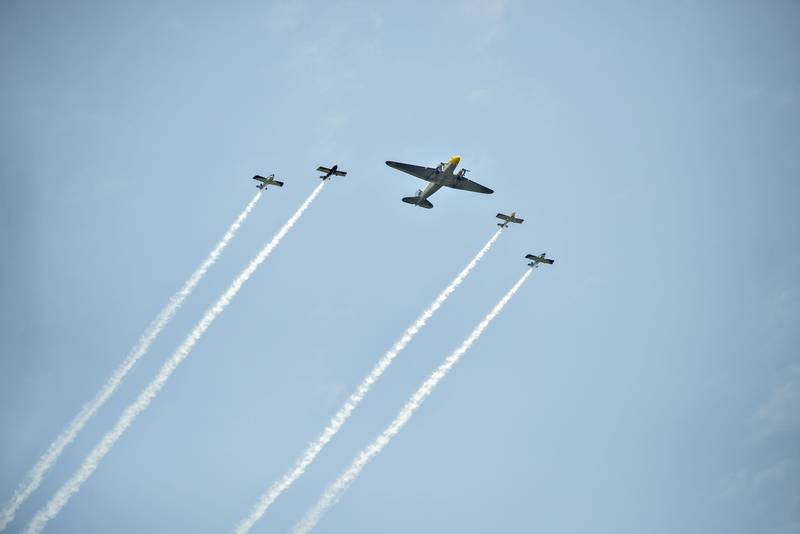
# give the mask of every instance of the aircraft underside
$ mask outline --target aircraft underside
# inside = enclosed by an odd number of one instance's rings
[[[448,162],[444,162],[434,168],[391,161],[385,163],[391,167],[426,181],[429,183],[424,190],[419,190],[415,196],[406,197],[401,200],[406,203],[430,209],[434,205],[427,199],[443,186],[450,188],[486,194],[492,194],[492,190],[465,177],[467,170],[463,169],[456,174],[455,171],[461,158],[455,155]]]

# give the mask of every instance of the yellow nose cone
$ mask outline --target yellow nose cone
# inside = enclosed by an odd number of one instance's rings
[[[450,159],[449,164],[453,166],[457,166],[460,162],[461,159],[460,156],[454,156]]]

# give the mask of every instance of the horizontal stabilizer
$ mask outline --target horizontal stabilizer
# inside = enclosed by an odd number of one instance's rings
[[[434,205],[426,199],[423,199],[419,196],[415,196],[413,197],[405,197],[401,200],[406,203],[419,206],[427,209],[431,209]]]

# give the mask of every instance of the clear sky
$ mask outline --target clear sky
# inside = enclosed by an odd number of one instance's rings
[[[287,186],[269,190],[224,254],[119,391],[87,427],[23,508],[9,531],[19,531],[67,478],[215,299],[316,185],[316,165],[339,162],[349,176],[334,180],[203,338],[160,395],[119,442],[89,481],[48,527],[53,532],[218,532],[231,530],[265,489],[286,470],[375,362],[493,233],[495,212],[517,210],[527,221],[509,231],[402,355],[304,477],[277,501],[253,532],[286,532],[360,450],[384,428],[407,398],[524,271],[524,253],[547,251],[557,263],[536,273],[392,443],[375,460],[319,525],[319,532],[797,533],[800,527],[800,8],[798,2],[664,2],[547,3],[515,1],[415,2],[55,2],[10,0],[0,5],[0,284],[0,498],[4,503],[39,455],[107,378],[169,297],[203,259],[255,192],[252,174],[275,172]],[[497,191],[491,196],[441,189],[427,211],[400,202],[424,183],[385,166],[387,159],[432,166],[457,154],[473,179]]]

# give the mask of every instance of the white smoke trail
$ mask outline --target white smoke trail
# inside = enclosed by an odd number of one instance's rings
[[[384,448],[409,420],[422,403],[440,381],[479,337],[490,323],[500,312],[506,304],[533,272],[530,268],[502,298],[465,340],[418,389],[400,411],[392,423],[368,446],[358,454],[348,469],[342,473],[336,481],[329,485],[316,505],[308,511],[294,529],[294,534],[305,534],[315,527],[325,512],[334,505],[368,462]]]
[[[212,323],[233,299],[243,285],[276,247],[323,188],[326,182],[322,181],[272,239],[234,280],[230,286],[205,314],[178,348],[162,367],[154,379],[125,410],[112,430],[108,432],[86,458],[81,466],[57,492],[44,508],[38,511],[26,529],[27,533],[32,534],[41,532],[49,520],[55,517],[72,496],[91,475],[104,457],[141,412],[145,410],[180,364]]]
[[[236,534],[245,534],[263,515],[271,504],[295,481],[301,476],[325,446],[335,435],[368,392],[373,384],[378,380],[395,358],[408,344],[432,316],[463,281],[498,238],[502,231],[501,227],[489,240],[469,263],[405,332],[392,348],[381,358],[340,409],[330,421],[320,436],[310,444],[298,459],[293,467],[271,486],[267,492],[261,497],[250,513],[236,528]]]
[[[131,369],[146,352],[157,337],[170,321],[207,271],[216,261],[261,197],[262,191],[258,191],[254,197],[240,214],[224,235],[222,239],[203,262],[192,274],[180,290],[171,297],[169,301],[147,328],[120,366],[115,370],[92,400],[88,402],[39,459],[4,507],[0,516],[0,531],[4,530],[13,520],[18,509],[38,487],[48,471],[56,462],[65,448],[74,441],[77,435],[114,392]]]

